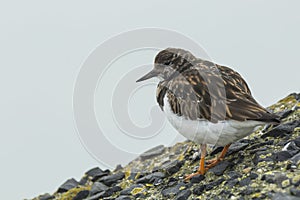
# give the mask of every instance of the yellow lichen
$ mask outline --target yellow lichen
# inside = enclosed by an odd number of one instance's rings
[[[287,179],[283,181],[282,181],[281,185],[283,186],[281,187],[285,187],[284,188],[290,185],[290,181],[291,180]]]
[[[293,185],[294,184],[298,182],[299,180],[300,182],[300,175],[297,175],[293,177],[292,180]]]
[[[126,170],[125,171],[125,179],[128,179],[130,177],[131,171],[132,170],[128,169]]]
[[[259,198],[261,195],[261,193],[255,193],[250,196],[253,198]]]
[[[134,188],[131,192],[132,195],[135,195],[142,192],[145,188],[143,187],[136,187],[138,188]]]
[[[183,186],[182,186],[178,189],[181,190],[183,190],[187,187]]]
[[[140,175],[140,172],[138,172],[135,177],[134,179],[138,179]]]
[[[62,194],[58,197],[58,200],[71,200],[81,191],[86,190],[90,190],[91,188],[91,186],[84,186],[82,187],[78,187],[71,189],[68,191]]]

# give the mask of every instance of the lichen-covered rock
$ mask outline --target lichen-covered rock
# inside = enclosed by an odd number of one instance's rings
[[[73,180],[61,186],[58,192],[51,195],[41,196],[33,200],[40,200],[50,198],[69,200],[78,199],[85,197],[89,200],[98,199],[116,199],[120,200],[139,199],[147,199],[151,200],[162,199],[246,199],[300,199],[300,193],[300,94],[293,93],[275,104],[269,107],[269,110],[278,114],[282,118],[282,123],[276,127],[267,126],[261,128],[249,136],[233,144],[230,148],[224,161],[209,170],[204,176],[200,175],[193,178],[187,182],[184,181],[184,176],[197,170],[199,163],[198,145],[188,141],[177,144],[171,147],[158,146],[146,152],[123,168],[121,167],[112,172],[95,168],[86,172],[84,176],[79,183]],[[212,159],[222,148],[214,147],[212,152],[208,154],[208,159]]]

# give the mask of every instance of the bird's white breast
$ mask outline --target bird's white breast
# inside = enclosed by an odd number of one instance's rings
[[[193,120],[188,119],[183,116],[179,116],[173,113],[166,95],[165,94],[164,101],[164,107],[163,109],[170,123],[174,126],[177,131],[188,139],[195,142],[199,144],[210,144],[220,146],[224,146],[228,144],[232,143],[252,133],[255,127],[266,123],[262,122],[251,120],[241,122],[234,120],[228,120],[220,121],[217,123],[213,123],[203,119]]]

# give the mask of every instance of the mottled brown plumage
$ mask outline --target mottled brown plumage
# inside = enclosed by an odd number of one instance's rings
[[[162,109],[164,105],[163,98],[167,94],[173,112],[180,116],[193,120],[200,119],[205,119],[215,123],[219,121],[231,119],[239,121],[253,120],[278,123],[277,117],[258,104],[252,96],[249,87],[240,74],[227,67],[194,57],[190,52],[182,50],[167,49],[159,53],[156,57],[155,64],[160,64],[172,66],[173,72],[169,77],[158,84],[157,91],[157,101]],[[170,52],[180,56],[171,56]]]
[[[201,153],[200,166],[197,172],[188,176],[187,179],[198,174],[203,174],[210,168],[214,166],[223,159],[231,143],[236,141],[250,134],[256,126],[263,125],[269,123],[275,124],[279,122],[278,117],[257,103],[253,97],[247,84],[240,74],[229,68],[215,63],[197,58],[189,52],[182,49],[169,48],[159,52],[155,59],[154,69],[137,81],[138,82],[154,77],[159,77],[161,80],[158,85],[157,90],[157,101],[162,110],[166,113],[168,119],[175,128],[183,135],[189,139],[201,145]],[[223,150],[219,156],[213,160],[205,167],[206,144],[215,144],[224,146]]]

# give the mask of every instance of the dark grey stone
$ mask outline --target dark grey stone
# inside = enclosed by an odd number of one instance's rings
[[[300,197],[300,190],[296,188],[292,188],[291,187],[290,192],[293,196]]]
[[[55,198],[56,197],[47,193],[42,195],[39,197],[39,200],[50,200]]]
[[[196,187],[193,189],[193,194],[197,195],[201,195],[205,189],[205,185],[200,185]]]
[[[172,186],[176,185],[178,181],[176,178],[172,177],[168,180],[167,186],[171,187]]]
[[[257,152],[256,152],[254,157],[253,160],[252,160],[255,165],[256,165],[260,162],[267,161],[274,161],[274,159],[270,157],[262,158],[259,156],[264,155],[271,153],[267,151],[259,151]]]
[[[88,190],[84,190],[77,193],[77,195],[71,200],[82,200],[89,196],[89,191]]]
[[[290,122],[282,124],[281,124],[270,131],[261,136],[262,138],[271,137],[283,137],[287,135],[288,134],[292,133],[295,128],[300,126],[300,120],[297,120]]]
[[[178,193],[175,199],[176,200],[187,200],[192,193],[188,188],[187,190],[183,190]]]
[[[206,184],[206,186],[205,187],[207,191],[208,191],[219,185],[224,181],[226,180],[224,179],[223,177],[219,179],[210,183]]]
[[[120,164],[118,164],[114,170],[115,171],[117,171],[123,169],[122,165]]]
[[[98,180],[108,186],[110,186],[117,182],[125,177],[125,174],[122,172],[119,173],[106,176],[103,177]]]
[[[246,186],[250,184],[251,182],[251,178],[249,177],[247,177],[239,181],[239,185],[242,186]]]
[[[238,183],[239,183],[238,179],[234,179],[232,180],[228,180],[226,184],[230,187],[232,187],[236,185]]]
[[[105,192],[104,190],[103,192],[96,194],[85,199],[86,200],[99,200],[99,198],[102,198]]]
[[[122,190],[123,189],[119,186],[114,186],[108,189],[109,190],[114,193]]]
[[[79,184],[74,178],[70,178],[72,179],[69,179],[58,188],[57,192],[59,193],[63,193],[68,191],[73,188],[77,187]]]
[[[142,188],[145,186],[142,184],[134,184],[132,185],[128,188],[123,189],[120,193],[120,195],[131,195],[131,191],[136,188]]]
[[[275,161],[283,161],[287,160],[292,157],[292,154],[290,152],[286,151],[281,151],[279,152],[273,153],[272,155],[272,159]]]
[[[190,180],[191,183],[198,183],[205,179],[205,176],[200,174],[199,175],[193,176]]]
[[[210,156],[213,156],[221,152],[222,152],[223,148],[224,147],[216,146],[212,149],[212,150],[210,154]]]
[[[163,145],[159,145],[159,146],[153,148],[145,152],[140,155],[141,160],[143,161],[147,159],[151,158],[155,156],[160,155],[165,151],[165,147]]]
[[[116,200],[130,200],[132,199],[128,196],[120,196],[115,199]]]
[[[236,179],[242,176],[240,175],[242,174],[237,173],[239,172],[234,171],[230,171],[226,173],[228,174],[227,175],[232,179]]]
[[[146,174],[146,172],[141,171],[131,170],[130,175],[128,178],[130,180],[136,180],[136,178],[140,178],[144,177]],[[138,174],[138,177],[137,176]]]
[[[91,195],[92,195],[105,191],[109,189],[109,187],[100,182],[96,182],[92,185],[91,192],[90,190]]]
[[[157,178],[153,181],[153,185],[156,186],[161,185],[163,183],[163,179]]]
[[[107,170],[104,171],[98,167],[94,167],[96,168],[91,169],[85,173],[88,176],[92,177],[92,181],[95,181],[100,178],[104,176],[107,176],[110,172],[111,171]]]
[[[254,189],[250,187],[246,187],[243,191],[240,192],[240,195],[245,196],[245,195],[249,195],[255,192],[255,190]]]
[[[300,148],[300,137],[298,137],[294,139],[293,142],[294,142],[296,146]]]
[[[230,155],[243,150],[249,145],[249,143],[245,143],[238,142],[234,143],[230,146],[228,150],[227,155]]]
[[[296,145],[295,141],[292,141],[288,143],[287,150],[293,157],[295,155],[299,152],[300,148],[300,147]]]
[[[258,178],[258,174],[257,174],[253,172],[251,172],[249,176],[252,180]]]
[[[161,169],[167,173],[165,174],[171,175],[179,171],[181,167],[183,164],[183,162],[182,161],[174,160],[176,161],[168,162],[166,163],[161,166]]]
[[[81,178],[79,182],[79,185],[84,185],[88,182],[89,178],[86,176],[85,176]]]
[[[285,174],[281,173],[276,173],[274,178],[276,183],[277,183],[278,186],[283,187],[282,184],[283,181],[288,179],[288,178]]]
[[[286,110],[278,112],[275,114],[281,118],[279,119],[283,119],[287,117],[292,113],[293,113],[293,110]]]
[[[290,159],[293,163],[297,164],[299,162],[300,158],[300,153],[299,153],[295,155]]]
[[[162,190],[162,192],[161,192],[164,197],[168,197],[169,198],[176,195],[180,192],[179,188],[181,188],[181,187],[186,185],[184,183],[180,183],[175,186],[167,188]]]
[[[158,179],[162,179],[165,178],[165,174],[161,172],[154,172],[154,173],[147,175],[137,180],[136,183],[152,183],[158,180]]]
[[[227,168],[233,164],[228,161],[222,161],[219,163],[214,167],[209,170],[214,173],[214,174],[218,176],[222,175]]]
[[[294,196],[289,195],[289,194],[278,192],[279,193],[275,193],[272,198],[272,200],[299,200],[299,198]]]
[[[275,183],[275,176],[270,174],[266,174],[268,175],[263,175],[261,179],[262,180],[263,180],[269,183]]]

